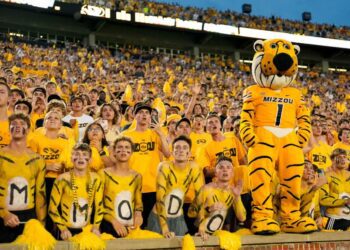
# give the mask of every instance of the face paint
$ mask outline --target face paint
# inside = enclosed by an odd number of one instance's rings
[[[13,133],[14,133],[15,129],[16,129],[16,125],[11,125],[10,128],[10,132]],[[22,127],[21,130],[22,130],[22,134],[25,135],[26,131],[26,128]]]

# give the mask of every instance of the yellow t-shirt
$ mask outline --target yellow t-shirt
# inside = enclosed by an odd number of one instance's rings
[[[134,223],[134,212],[143,210],[142,198],[141,194],[142,182],[142,178],[140,174],[133,170],[129,175],[122,176],[114,173],[108,169],[101,169],[98,173],[104,186],[104,194],[103,196],[105,213],[104,214],[104,219],[111,222],[116,218],[123,226],[132,226]]]
[[[35,207],[38,220],[44,221],[47,211],[46,212],[45,185],[45,164],[42,158],[37,154],[33,152],[20,155],[15,155],[8,151],[8,148],[0,149],[0,217],[3,218],[7,215],[9,211],[21,211],[31,209]]]
[[[59,134],[62,134],[66,136],[70,140],[74,140],[72,141],[76,142],[76,137],[74,129],[64,126],[62,126],[59,131]],[[36,136],[36,134],[40,134],[44,135],[46,132],[46,128],[44,127],[38,127],[34,132],[33,136]]]
[[[332,147],[327,144],[328,143],[323,142],[319,142],[319,144],[312,149],[307,155],[307,158],[314,164],[319,168],[325,170],[332,165],[332,160],[331,162],[330,156],[332,152]]]
[[[66,165],[69,160],[74,144],[69,143],[69,140],[61,138],[51,139],[46,136],[41,134],[37,134],[37,135],[32,137],[32,138],[29,142],[30,148],[35,152],[41,155],[47,165],[57,163],[62,164],[62,168],[60,172],[47,171],[46,177],[51,178],[56,178],[59,174],[63,172],[63,166]]]
[[[198,156],[197,155],[197,151],[198,153],[200,149],[205,147],[211,140],[212,142],[212,138],[210,134],[205,132],[200,134],[198,133],[191,132],[190,137],[190,138],[192,142],[192,149],[191,151],[194,157]]]
[[[152,129],[148,129],[143,132],[132,130],[126,131],[122,133],[123,135],[131,138],[134,144],[134,151],[129,161],[130,167],[141,174],[143,180],[142,191],[143,193],[152,192],[156,192],[156,180],[157,168],[160,161],[161,149],[161,142],[159,136]]]
[[[201,150],[197,156],[197,161],[202,168],[208,167],[210,168],[214,168],[215,163],[219,156],[225,156],[231,158],[234,166],[239,166],[240,160],[246,156],[246,151],[239,139],[236,137],[225,137],[224,141],[211,141]]]
[[[45,117],[45,113],[41,114],[38,114],[34,112],[30,114],[32,115],[30,117],[31,123],[31,131],[34,131],[35,129],[35,125],[37,120],[39,119],[43,119]]]
[[[9,128],[9,121],[7,120],[3,121],[0,121],[0,148],[5,146],[9,145],[9,144],[11,140],[11,136]]]

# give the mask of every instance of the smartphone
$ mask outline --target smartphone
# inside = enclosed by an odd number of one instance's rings
[[[152,115],[151,118],[151,123],[156,124],[160,123],[159,122],[158,116],[156,115]]]
[[[321,169],[318,168],[317,170],[318,176],[325,176],[324,171],[325,170]]]

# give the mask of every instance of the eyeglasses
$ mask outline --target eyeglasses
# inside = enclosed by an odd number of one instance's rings
[[[95,128],[91,127],[87,130],[90,132],[97,132],[102,131],[101,128],[97,127],[93,127]]]

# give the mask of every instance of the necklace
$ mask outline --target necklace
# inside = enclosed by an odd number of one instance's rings
[[[78,199],[77,191],[78,187],[76,184],[75,176],[74,175],[73,170],[70,171],[71,183],[71,188],[73,192],[73,203],[76,209],[78,209],[81,213],[85,210],[84,209],[79,206]],[[90,172],[88,170],[87,174],[88,184],[88,209],[84,211],[88,214],[89,210],[92,205],[92,199],[93,187],[94,183],[91,180],[90,176]]]

